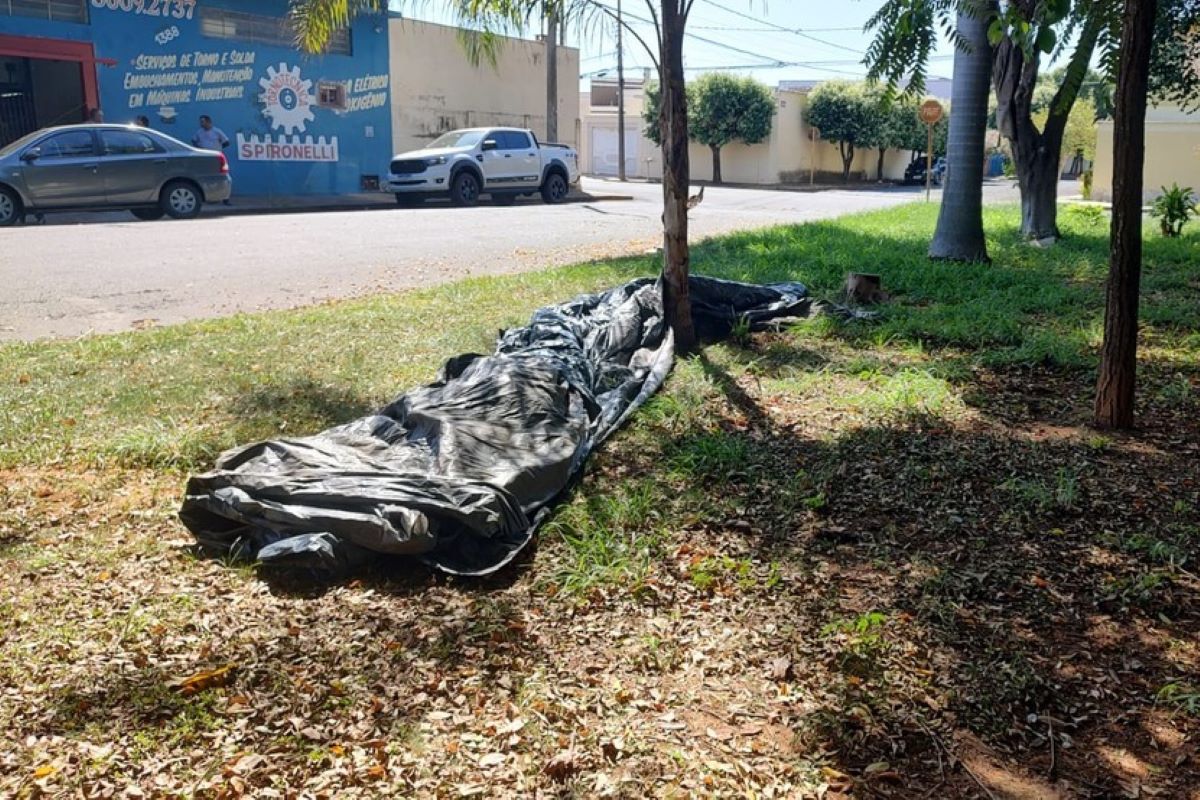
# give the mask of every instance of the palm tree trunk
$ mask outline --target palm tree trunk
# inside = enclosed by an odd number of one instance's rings
[[[559,26],[557,12],[553,5],[548,5],[546,15],[546,32],[545,45],[546,67],[546,141],[555,143],[558,139],[558,77],[557,50]]]
[[[662,285],[665,317],[674,334],[676,351],[688,352],[695,346],[696,340],[691,314],[688,278],[690,265],[688,238],[687,202],[690,180],[687,107],[682,54],[686,17],[678,0],[668,0],[662,4],[660,63],[661,67],[660,126],[663,156],[664,236]]]
[[[1105,326],[1094,411],[1094,424],[1107,428],[1131,428],[1134,422],[1138,312],[1142,247],[1142,208],[1144,179],[1145,123],[1149,66],[1157,0],[1127,0],[1123,16],[1114,121],[1113,203],[1110,242],[1110,268],[1106,296]]]
[[[934,237],[929,250],[930,258],[960,261],[989,261],[982,223],[982,186],[988,99],[992,66],[992,53],[987,34],[989,23],[997,11],[996,0],[987,0],[969,14],[960,12],[957,19],[957,30],[969,46],[969,51],[957,49],[954,55],[952,98],[947,148],[947,164],[942,201]]]

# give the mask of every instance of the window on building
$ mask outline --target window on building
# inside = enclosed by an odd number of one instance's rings
[[[208,37],[251,42],[260,44],[291,48],[295,47],[296,36],[293,25],[287,18],[253,14],[202,5],[200,9],[201,33]],[[353,55],[350,28],[340,28],[331,35],[326,54]],[[9,0],[0,0],[1,4]]]
[[[156,143],[149,135],[130,131],[101,130],[100,134],[104,155],[136,155],[149,153],[162,152],[163,148]]]
[[[594,108],[606,108],[610,107],[615,108],[618,106],[618,90],[616,85],[594,84],[591,85],[590,98],[590,105]]]
[[[334,81],[319,81],[318,86],[318,105],[328,108],[342,110],[346,109],[346,83]]]
[[[0,0],[0,15],[21,16],[57,21],[86,23],[88,19],[87,6],[87,0]]]

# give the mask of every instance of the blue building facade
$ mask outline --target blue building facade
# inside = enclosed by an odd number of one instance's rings
[[[198,128],[200,115],[209,115],[231,142],[227,150],[237,195],[339,194],[374,189],[392,154],[388,34],[385,16],[365,16],[335,36],[326,54],[308,57],[295,48],[285,0],[0,0],[0,145],[36,128],[85,120],[93,108],[100,108],[105,122],[131,122],[144,115],[152,127],[189,143]]]

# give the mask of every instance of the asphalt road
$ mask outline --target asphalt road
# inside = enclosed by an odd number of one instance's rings
[[[8,288],[0,295],[0,340],[67,337],[260,310],[294,307],[336,298],[429,285],[469,276],[532,270],[595,258],[647,251],[660,243],[661,189],[658,185],[585,180],[584,189],[594,194],[630,194],[634,199],[575,203],[551,207],[539,203],[462,209],[441,205],[419,208],[228,216],[187,221],[140,222],[125,213],[49,218],[49,224],[0,230],[0,283]],[[691,217],[692,240],[730,231],[831,217],[862,210],[882,208],[919,199],[921,190],[895,188],[811,193],[710,187]],[[988,185],[988,200],[1016,200],[1016,192],[1007,185]]]

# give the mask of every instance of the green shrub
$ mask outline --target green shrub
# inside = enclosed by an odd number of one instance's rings
[[[1180,236],[1182,228],[1197,211],[1196,197],[1191,187],[1181,188],[1177,184],[1173,184],[1171,188],[1162,187],[1163,193],[1152,203],[1151,216],[1160,218],[1160,225],[1163,236],[1171,238]]]

